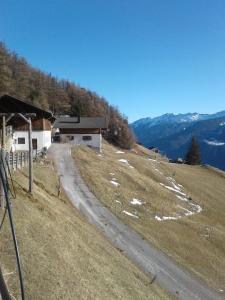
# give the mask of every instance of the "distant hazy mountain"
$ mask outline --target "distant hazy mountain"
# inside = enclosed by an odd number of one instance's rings
[[[184,158],[192,137],[195,136],[199,142],[201,150],[203,163],[206,163],[225,170],[225,111],[222,111],[215,114],[202,114],[194,113],[180,114],[176,115],[171,113],[162,115],[162,116],[154,118],[145,118],[138,120],[131,124],[131,126],[138,140],[147,147],[157,147],[169,157],[174,159],[180,157]]]

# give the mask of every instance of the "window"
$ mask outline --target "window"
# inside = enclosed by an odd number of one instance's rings
[[[92,140],[92,136],[84,136],[82,137],[83,141],[88,141]]]
[[[18,138],[18,144],[25,144],[25,138]]]
[[[69,141],[73,141],[74,140],[74,136],[67,136],[67,138]]]

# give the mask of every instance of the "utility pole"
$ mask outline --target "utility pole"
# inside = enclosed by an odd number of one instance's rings
[[[32,194],[33,192],[33,155],[32,138],[32,126],[31,117],[26,117],[21,113],[17,114],[24,120],[25,120],[28,125],[28,133],[29,151],[29,193]]]
[[[33,155],[32,138],[32,124],[30,116],[28,120],[29,128],[28,134],[29,146],[29,193],[32,194],[33,192]]]

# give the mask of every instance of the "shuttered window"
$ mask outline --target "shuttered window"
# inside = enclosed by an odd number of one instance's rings
[[[18,139],[18,144],[25,144],[25,138],[21,137],[19,138]]]
[[[83,136],[82,138],[84,141],[88,141],[92,140],[92,136]]]

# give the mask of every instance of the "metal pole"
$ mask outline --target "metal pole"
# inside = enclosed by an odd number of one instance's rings
[[[33,192],[33,155],[32,138],[32,125],[31,118],[29,118],[28,121],[29,129],[28,133],[29,149],[29,193],[32,194]]]
[[[4,161],[5,157],[5,142],[6,138],[5,140],[6,130],[6,121],[5,116],[2,116],[2,142],[1,140],[2,145],[0,146],[2,146],[1,153],[2,162],[0,167],[3,171],[3,165],[2,165]],[[4,208],[5,204],[5,196],[3,190],[3,185],[1,181],[0,186],[0,199],[1,207]]]
[[[31,117],[26,117],[21,113],[17,114],[28,123],[28,133],[29,151],[29,193],[32,194],[33,192],[33,155],[32,138],[32,126]]]
[[[6,127],[6,120],[4,115],[2,118],[2,148],[5,148],[5,141]]]
[[[0,289],[1,299],[7,300],[11,300],[11,297],[8,290],[5,282],[4,279],[1,269],[0,270]]]

